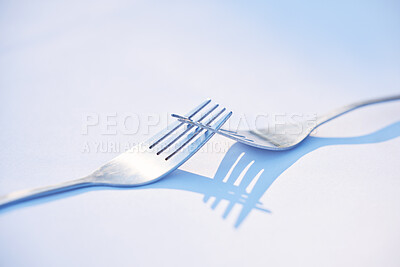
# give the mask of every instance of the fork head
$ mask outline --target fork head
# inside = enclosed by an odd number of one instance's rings
[[[188,117],[182,116],[175,114],[171,116],[176,118],[181,122],[187,123],[187,124],[208,130],[247,145],[263,149],[277,151],[286,150],[290,149],[294,147],[302,141],[311,133],[315,126],[309,126],[306,121],[299,125],[286,125],[286,132],[291,132],[290,134],[286,134],[280,133],[269,132],[268,129],[241,130],[233,131],[220,128],[216,130],[200,122],[194,121]],[[303,131],[298,131],[298,128],[306,130]]]
[[[98,169],[90,176],[93,182],[104,185],[121,186],[134,186],[146,184],[158,180],[176,169],[197,152],[214,134],[214,132],[178,121],[175,121],[147,141],[140,143],[124,153],[115,158]],[[220,108],[218,104],[212,104],[211,100],[207,100],[201,104],[186,115],[187,117],[196,121],[202,122],[213,130],[218,130],[229,118],[233,112],[227,112],[225,108]]]

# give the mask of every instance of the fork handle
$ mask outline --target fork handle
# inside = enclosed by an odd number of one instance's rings
[[[364,101],[357,102],[349,105],[344,106],[317,118],[317,123],[314,128],[316,128],[321,125],[327,122],[355,109],[369,105],[385,102],[397,100],[400,100],[400,95],[396,95],[392,96],[380,98],[377,98]]]
[[[64,192],[80,188],[87,187],[95,185],[90,177],[87,177],[79,179],[65,182],[55,185],[48,186],[26,190],[16,191],[0,197],[0,209],[7,206],[25,201],[42,197],[50,195],[57,193]]]

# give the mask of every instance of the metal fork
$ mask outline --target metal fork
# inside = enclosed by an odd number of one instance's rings
[[[316,123],[310,126],[308,121],[299,122],[299,124],[284,124],[284,129],[278,132],[272,132],[267,129],[257,129],[233,131],[223,129],[215,130],[199,122],[194,121],[190,118],[174,114],[172,114],[173,117],[178,118],[179,121],[184,122],[190,125],[204,128],[244,144],[268,150],[273,150],[277,151],[290,149],[295,147],[310,135],[314,129],[329,121],[349,112],[356,109],[369,105],[391,101],[400,100],[400,95],[396,95],[392,96],[372,99],[355,103],[336,109],[325,115],[317,118]]]
[[[215,133],[198,127],[188,126],[184,123],[175,121],[147,141],[139,144],[105,164],[93,173],[83,178],[45,187],[14,192],[6,195],[0,198],[0,208],[20,202],[74,189],[93,186],[129,187],[142,185],[157,181],[176,169],[185,162],[199,150]],[[214,130],[218,130],[229,118],[233,112],[227,112],[225,108],[220,109],[218,104],[210,106],[211,100],[207,100],[186,115],[189,118],[202,122],[206,125]]]

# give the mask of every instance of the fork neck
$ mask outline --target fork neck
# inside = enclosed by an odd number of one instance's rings
[[[315,128],[327,122],[351,111],[365,106],[380,103],[391,101],[400,100],[400,95],[396,95],[394,96],[386,97],[368,100],[354,103],[337,109],[322,116],[317,118],[317,123],[315,127]]]

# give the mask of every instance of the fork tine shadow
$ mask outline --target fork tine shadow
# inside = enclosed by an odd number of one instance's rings
[[[357,137],[335,138],[309,137],[303,142],[295,148],[287,151],[272,151],[264,150],[244,145],[240,143],[235,143],[229,150],[222,161],[213,179],[206,177],[183,171],[177,171],[168,177],[154,184],[148,185],[149,188],[163,188],[183,190],[202,194],[205,203],[209,202],[213,196],[211,205],[211,209],[215,209],[222,200],[228,201],[228,205],[222,215],[223,219],[228,217],[235,205],[242,205],[241,210],[238,217],[235,222],[234,227],[237,229],[254,209],[265,212],[270,212],[261,205],[260,200],[264,194],[275,180],[286,170],[302,157],[307,154],[321,147],[335,145],[351,145],[375,143],[383,142],[400,136],[400,120],[373,133]]]
[[[271,212],[264,208],[260,200],[271,185],[280,175],[302,157],[307,154],[321,147],[335,145],[352,145],[384,142],[400,136],[400,121],[399,121],[370,134],[356,137],[334,138],[309,137],[294,149],[283,151],[270,151],[247,146],[237,142],[229,149],[218,168],[215,176],[211,178],[180,170],[174,172],[158,182],[144,186],[129,188],[112,188],[104,186],[84,188],[13,205],[4,209],[0,210],[0,214],[7,211],[39,204],[96,190],[137,190],[157,188],[189,191],[203,195],[203,200],[206,204],[213,198],[210,209],[215,209],[222,200],[227,201],[228,205],[222,215],[223,220],[229,216],[236,205],[241,205],[241,210],[233,226],[238,229],[253,210],[269,213]]]

